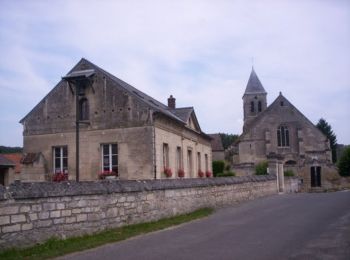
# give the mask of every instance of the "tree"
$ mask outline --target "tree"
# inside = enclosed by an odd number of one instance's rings
[[[237,140],[239,136],[237,135],[231,134],[219,133],[220,136],[222,141],[223,146],[225,150],[233,143]]]
[[[0,146],[0,153],[21,153],[23,149],[20,147],[12,147],[4,146]]]
[[[316,126],[323,134],[327,136],[327,137],[330,142],[330,146],[332,153],[332,161],[334,164],[337,160],[336,155],[336,151],[337,141],[336,136],[331,127],[327,122],[325,119],[321,118],[318,122]]]
[[[342,154],[342,155],[339,160],[338,164],[339,174],[342,176],[350,176],[350,146],[346,148],[345,149]]]

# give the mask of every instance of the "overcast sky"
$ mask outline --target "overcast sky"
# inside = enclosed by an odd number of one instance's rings
[[[251,71],[253,56],[255,70],[268,94],[268,105],[278,96],[279,91],[315,124],[322,116],[330,123],[340,143],[350,144],[350,1],[323,0],[315,1],[170,1],[14,1],[0,0],[0,145],[22,146],[22,125],[18,123],[55,85],[81,58],[85,58],[164,103],[170,94],[176,97],[178,106],[194,106],[202,130],[208,133],[221,132],[240,134],[243,126],[242,96]]]

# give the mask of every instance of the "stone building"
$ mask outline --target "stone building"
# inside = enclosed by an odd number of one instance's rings
[[[193,107],[177,108],[175,98],[170,96],[167,106],[142,92],[83,58],[21,121],[23,128],[25,163],[22,170],[24,179],[33,181],[50,180],[55,173],[68,173],[68,178],[74,181],[76,172],[76,117],[79,125],[79,171],[81,180],[96,180],[101,172],[107,173],[112,171],[120,179],[158,179],[167,178],[164,172],[165,167],[171,169],[173,175],[169,178],[177,178],[179,169],[185,170],[185,178],[198,177],[198,170],[211,171],[211,163],[212,159],[210,143],[211,138],[202,131],[199,124]]]
[[[332,178],[337,178],[337,172],[331,161],[331,151],[329,141],[325,135],[315,127],[315,125],[309,120],[280,92],[279,96],[268,106],[266,98],[267,94],[264,88],[253,68],[243,96],[244,125],[243,132],[235,146],[230,149],[236,153],[233,156],[233,168],[239,175],[254,174],[255,166],[259,163],[265,161],[269,163],[268,171],[279,175],[281,180],[283,180],[284,171],[289,170],[299,177],[303,183],[302,187],[306,190],[315,187],[323,187],[327,186]],[[284,182],[280,181],[281,190]]]
[[[218,134],[210,134],[208,135],[212,138],[211,142],[212,154],[212,160],[215,161],[220,160],[224,161],[225,159],[225,153],[220,134],[216,133]]]

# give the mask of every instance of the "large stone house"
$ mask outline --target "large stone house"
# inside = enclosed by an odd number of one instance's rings
[[[233,168],[239,175],[254,174],[255,167],[259,162],[268,161],[269,165],[268,171],[279,175],[282,181],[284,171],[290,170],[302,180],[302,187],[307,190],[313,187],[327,186],[328,180],[337,175],[336,170],[333,165],[331,159],[331,151],[329,141],[325,135],[309,120],[285,97],[280,93],[278,97],[267,107],[267,94],[253,68],[243,96],[243,103],[244,121],[243,132],[238,141],[230,150],[234,152],[233,159]],[[279,185],[283,186],[283,181]]]
[[[174,97],[170,96],[167,106],[142,92],[83,58],[78,63],[20,122],[23,126],[24,150],[25,155],[22,173],[23,180],[50,180],[55,173],[68,173],[68,178],[72,180],[76,179],[76,120],[79,125],[79,166],[80,180],[97,180],[100,172],[114,172],[121,179],[157,179],[168,178],[164,173],[164,168],[171,169],[173,175],[169,178],[178,178],[178,170],[183,169],[185,178],[198,177],[198,171],[211,171],[211,165],[212,157],[210,143],[211,138],[202,132],[195,113],[193,107],[176,108]]]

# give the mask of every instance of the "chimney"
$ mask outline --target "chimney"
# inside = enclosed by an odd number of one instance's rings
[[[168,99],[168,107],[172,109],[175,109],[176,107],[176,100],[171,94],[170,97]]]

